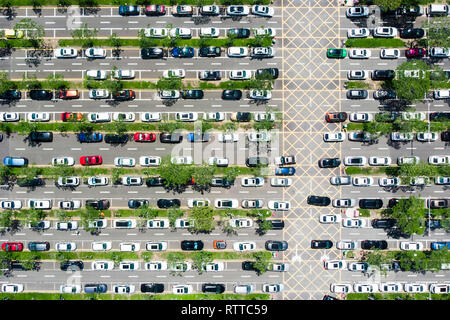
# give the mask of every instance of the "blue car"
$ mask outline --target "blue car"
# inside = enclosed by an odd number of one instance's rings
[[[12,167],[24,167],[28,165],[28,159],[23,157],[6,157],[3,159],[3,163],[5,166]]]
[[[431,245],[431,249],[434,250],[439,250],[443,248],[447,248],[447,250],[448,250],[450,246],[450,242],[447,242],[443,241],[441,242],[432,242]]]
[[[276,168],[275,171],[275,175],[290,176],[294,175],[296,171],[295,172],[295,168],[291,167],[284,167],[280,168]]]
[[[119,14],[123,16],[135,16],[140,14],[140,10],[139,6],[133,5],[121,5],[119,8]]]
[[[210,139],[210,135],[206,133],[188,133],[187,136],[188,141],[191,142],[208,142]]]
[[[173,57],[186,58],[191,58],[194,56],[195,52],[194,48],[190,47],[175,47],[171,49],[171,53]]]
[[[95,132],[91,133],[79,133],[78,136],[78,140],[80,143],[87,142],[85,143],[97,142],[101,142],[103,138],[103,135],[100,133]]]

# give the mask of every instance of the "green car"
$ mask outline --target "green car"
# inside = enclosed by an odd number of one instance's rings
[[[344,49],[336,49],[332,48],[327,50],[327,57],[330,58],[345,58],[347,55],[347,51]]]

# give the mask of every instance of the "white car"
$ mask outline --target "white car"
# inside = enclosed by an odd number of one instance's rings
[[[368,17],[370,12],[369,7],[365,6],[354,6],[356,7],[351,7],[346,10],[346,17],[351,18],[364,18]]]
[[[182,228],[186,229],[191,228],[194,224],[194,220],[193,220],[186,218],[177,218],[175,222],[175,228]]]
[[[247,80],[251,79],[252,74],[251,70],[233,70],[229,72],[229,79],[232,80]]]
[[[434,99],[449,99],[450,97],[450,89],[445,90],[443,89],[439,90],[437,90],[433,91],[433,95]]]
[[[119,263],[119,269],[122,270],[139,270],[139,262],[135,261],[123,261]]]
[[[110,95],[109,91],[106,89],[90,89],[88,95],[90,99],[107,99]]]
[[[335,223],[339,223],[341,220],[341,216],[337,214],[321,214],[319,217],[319,222],[322,223],[328,224]]]
[[[367,158],[363,156],[348,156],[344,158],[344,164],[347,166],[365,166],[367,163]]]
[[[136,163],[135,159],[134,158],[124,157],[116,157],[114,160],[114,165],[118,167],[134,167]]]
[[[164,28],[145,28],[144,30],[144,34],[146,37],[157,38],[164,38],[168,36],[168,29]]]
[[[189,39],[193,36],[192,35],[191,29],[187,28],[174,28],[169,31],[170,38],[171,37],[178,37],[184,39]]]
[[[143,122],[158,122],[162,120],[162,116],[160,112],[144,112],[140,114],[140,120]]]
[[[198,113],[196,112],[177,112],[176,115],[176,120],[178,121],[189,122],[193,122],[198,120]]]
[[[34,200],[28,200],[28,207],[31,209],[51,209],[52,207],[52,200],[36,200],[32,199]]]
[[[235,218],[229,220],[229,225],[234,228],[251,228],[253,225],[253,220],[249,218]]]
[[[370,186],[374,183],[374,178],[370,177],[353,177],[352,180],[352,184],[355,186],[365,187]]]
[[[131,229],[136,227],[136,219],[114,219],[112,222],[112,227],[118,229]]]
[[[109,181],[109,178],[105,176],[90,176],[92,177],[88,177],[87,182],[88,186],[104,186],[108,185]]]
[[[54,166],[64,166],[62,165],[69,166],[73,166],[75,163],[74,159],[71,157],[56,157],[51,159],[51,164]]]
[[[446,284],[448,283],[444,284],[431,284],[429,288],[429,290],[431,293],[438,294],[448,294],[450,290],[450,284]]]
[[[55,249],[58,251],[75,251],[77,247],[75,242],[58,242],[57,244],[56,242]]]
[[[19,209],[23,208],[22,207],[22,203],[21,200],[3,200],[5,201],[0,201],[0,208],[8,210]]]
[[[239,135],[236,133],[228,133],[224,134],[220,133],[218,135],[218,141],[226,143],[227,142],[235,142],[239,141]]]
[[[425,176],[422,176],[418,177],[411,177],[410,180],[410,185],[415,186],[422,186],[429,185],[430,183],[430,178]]]
[[[205,114],[204,112],[203,119],[206,120],[221,121],[225,120],[225,113],[223,112],[206,112]]]
[[[425,142],[433,142],[437,140],[438,138],[438,133],[436,132],[418,132],[416,136],[416,138],[418,141]]]
[[[1,285],[1,291],[4,293],[19,293],[24,291],[24,285],[20,284],[19,284],[6,283]]]
[[[27,113],[26,120],[30,121],[31,122],[46,122],[50,120],[50,114],[47,112],[30,112],[32,113]]]
[[[95,251],[107,251],[111,250],[112,246],[112,243],[108,241],[109,242],[104,241],[106,242],[93,242],[92,245],[92,250]]]
[[[159,95],[161,99],[178,99],[180,96],[180,91],[178,90],[161,90],[163,91],[159,91]]]
[[[408,133],[398,132],[391,132],[391,133],[390,137],[392,141],[401,141],[405,142],[408,141],[412,141],[414,138],[414,134],[409,132]]]
[[[272,17],[274,13],[274,8],[272,7],[267,6],[263,5],[254,5],[251,7],[251,11],[253,15],[256,15],[266,17]]]
[[[147,242],[146,245],[146,250],[149,251],[163,251],[167,250],[168,245],[166,241],[160,241],[158,242]]]
[[[369,293],[378,292],[378,288],[377,284],[373,283],[367,283],[365,284],[354,284],[354,292],[359,293]]]
[[[424,247],[423,243],[421,242],[416,242],[406,241],[402,241],[404,242],[400,242],[400,248],[401,250],[410,251],[422,251]]]
[[[343,227],[352,228],[361,228],[365,227],[366,223],[366,221],[365,219],[357,218],[344,218],[343,220],[342,218],[342,223]]]
[[[256,245],[255,242],[250,241],[248,242],[234,242],[233,245],[233,249],[236,251],[253,251],[256,249]]]
[[[368,263],[364,262],[352,262],[348,264],[348,271],[357,272],[364,272],[366,271],[368,267]]]
[[[147,221],[147,227],[150,229],[158,229],[169,228],[170,226],[169,219],[151,219]]]
[[[13,112],[0,112],[0,121],[3,122],[15,122],[20,120],[20,116],[19,113]]]
[[[227,53],[228,57],[247,57],[248,55],[248,48],[246,47],[230,47],[227,49]]]
[[[176,262],[171,264],[170,264],[168,269],[171,271],[185,272],[188,271],[192,270],[192,263],[190,262]]]
[[[80,183],[80,178],[76,176],[71,176],[69,177],[59,177],[57,181],[56,182],[58,186],[65,187],[75,187],[79,185]]]
[[[253,142],[267,142],[271,141],[271,134],[268,132],[249,132],[247,136],[248,137],[248,141]]]
[[[174,78],[180,78],[180,79],[185,77],[185,73],[186,74],[184,69],[171,69],[169,70],[165,70],[163,73],[163,78],[169,79]]]
[[[113,75],[114,78],[117,79],[121,80],[122,79],[131,79],[135,78],[135,71],[127,69],[117,69],[119,70],[114,70]]]
[[[330,178],[330,183],[333,185],[350,185],[352,181],[352,178],[349,176],[335,176]]]
[[[264,185],[264,178],[262,177],[248,177],[244,178],[241,178],[241,186],[246,187],[260,187]]]
[[[209,157],[207,163],[212,166],[215,165],[219,167],[227,167],[229,164],[229,160],[226,158],[213,157]]]
[[[340,241],[336,243],[336,248],[342,250],[354,250],[358,249],[358,242],[356,241],[344,240],[346,241]]]
[[[94,80],[105,80],[107,77],[106,71],[102,70],[87,70],[86,72],[86,76]]]
[[[276,30],[273,28],[258,28],[253,30],[255,36],[259,36],[266,37],[266,36],[271,37],[275,37],[276,35]]]
[[[278,187],[287,187],[291,185],[293,180],[290,178],[271,178],[270,182],[271,186]]]
[[[371,50],[367,49],[351,49],[348,54],[349,58],[354,59],[369,59],[371,56]]]
[[[404,286],[404,291],[408,293],[424,293],[428,292],[428,289],[426,284],[418,283],[405,283]]]
[[[396,49],[382,49],[380,52],[380,58],[383,59],[398,59],[400,56],[400,50]]]
[[[373,115],[369,113],[351,113],[349,117],[349,120],[352,122],[369,122],[373,120]]]
[[[344,260],[330,260],[324,262],[324,266],[326,270],[346,270],[347,268],[347,262]]]
[[[208,16],[215,15],[219,15],[220,13],[220,7],[217,5],[205,5],[200,8],[200,13],[203,15],[210,15]]]
[[[215,38],[219,37],[220,32],[218,28],[211,27],[207,27],[205,28],[200,28],[200,32],[199,36],[202,37],[208,37]]]
[[[262,208],[264,204],[264,201],[260,199],[258,201],[258,199],[256,200],[242,200],[241,204],[242,208],[248,209],[253,208]]]
[[[290,267],[291,266],[287,263],[272,263],[271,266],[272,267],[268,270],[280,272],[285,272],[289,271]]]
[[[123,252],[136,252],[140,251],[140,243],[136,242],[134,243],[120,243],[119,246],[119,250]]]
[[[192,285],[176,285],[172,287],[172,293],[175,294],[189,294],[193,293],[193,289]]]
[[[396,28],[392,27],[378,27],[373,30],[373,37],[389,38],[393,38],[397,36],[398,33]]]
[[[426,118],[426,114],[423,112],[401,112],[401,115],[402,119],[407,121],[409,120],[413,120],[424,121]]]
[[[81,201],[79,200],[71,200],[69,201],[59,201],[58,204],[58,208],[65,210],[72,210],[81,208]],[[77,223],[75,222],[74,222],[75,224]],[[68,230],[73,230],[71,229],[70,229]]]
[[[401,283],[395,282],[387,282],[385,283],[380,283],[379,286],[379,291],[382,292],[388,293],[397,292],[402,292],[403,290]]]
[[[324,142],[342,142],[345,140],[346,136],[347,135],[343,132],[328,132],[323,134],[323,138]]]
[[[438,185],[449,185],[450,183],[450,177],[448,176],[439,176],[435,177],[435,184]]]
[[[276,201],[272,200],[268,202],[268,208],[272,210],[276,210],[285,211],[289,210],[291,207],[290,201]]]
[[[349,72],[348,70],[347,76],[349,80],[364,80],[367,78],[368,74],[365,70],[350,70]]]
[[[161,157],[157,156],[141,156],[139,159],[139,164],[142,166],[148,167],[149,166],[159,166],[161,163]]]
[[[54,49],[54,54],[55,58],[76,58],[78,54],[78,53],[77,49],[68,47],[66,48],[58,48]]]
[[[215,202],[215,207],[219,209],[237,209],[239,204],[239,203],[237,199],[216,199]]]
[[[370,34],[369,29],[367,28],[352,28],[347,30],[347,37],[350,38],[365,38],[369,36]]]
[[[270,58],[274,57],[275,51],[276,50],[272,47],[253,47],[250,55],[251,55],[252,58],[261,59],[266,58]]]
[[[130,294],[135,293],[136,287],[133,285],[113,285],[112,290],[115,294]]]
[[[254,115],[253,120],[257,122],[266,121],[275,121],[276,119],[276,114],[272,112],[256,112],[252,114]]]
[[[135,121],[135,114],[132,112],[114,112],[113,115],[113,119],[114,121],[133,122]]]
[[[395,187],[400,186],[401,181],[400,178],[396,177],[391,177],[393,178],[380,178],[378,179],[378,183],[380,187]]]
[[[189,165],[193,163],[193,160],[191,156],[173,156],[175,157],[171,157],[171,163],[173,164],[182,165],[180,164],[185,164]]]
[[[356,206],[356,199],[344,198],[342,199],[335,199],[332,201],[332,205],[335,207],[342,208],[350,208]]]
[[[104,261],[93,261],[91,264],[92,271],[93,270],[113,270],[114,268],[114,262],[112,261],[106,260]]]
[[[122,181],[122,185],[127,186],[138,186],[143,184],[143,180],[142,177],[136,176],[123,176],[121,180]]]
[[[230,5],[232,6],[227,6],[226,11],[227,15],[232,16],[246,16],[249,14],[250,10],[250,9],[248,6],[244,5]]]
[[[352,292],[352,288],[351,284],[341,283],[332,283],[330,287],[330,291],[334,293],[342,293],[344,294]]]
[[[374,157],[369,157],[369,165],[374,166],[388,166],[392,163],[392,159],[389,157],[382,157],[372,156]]]
[[[280,292],[284,290],[284,285],[280,283],[278,284],[264,284],[262,288],[262,291],[268,293],[275,293]]]
[[[271,91],[267,90],[251,89],[249,92],[248,96],[250,99],[257,100],[267,100],[271,99],[272,95]]]
[[[97,220],[89,221],[88,225],[90,229],[91,228],[103,229],[107,227],[107,220],[105,219],[95,219]]]
[[[225,266],[223,262],[212,262],[205,264],[203,267],[204,271],[209,272],[219,272],[224,270],[225,268]]]
[[[440,155],[435,155],[433,156],[429,156],[428,161],[429,164],[440,165],[446,165],[450,164],[450,156],[444,155],[446,156]]]
[[[93,59],[96,58],[106,58],[106,50],[101,48],[89,48],[85,50],[85,53],[86,57]]]
[[[210,201],[207,199],[188,199],[187,203],[188,207],[192,208],[195,207],[206,207],[210,205]]]
[[[145,268],[145,270],[154,271],[163,271],[167,270],[167,262],[165,261],[151,261],[144,264]]]
[[[60,288],[60,293],[65,293],[65,294],[69,293],[73,293],[76,294],[81,293],[82,286],[80,285],[61,285]]]

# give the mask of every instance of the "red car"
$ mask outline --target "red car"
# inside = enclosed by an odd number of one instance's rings
[[[142,133],[138,132],[134,134],[134,140],[137,142],[154,142],[156,139],[156,135],[153,133]]]
[[[81,165],[101,165],[102,163],[102,157],[100,156],[82,156],[84,157],[80,157],[80,161]]]
[[[426,56],[426,50],[422,48],[410,48],[412,49],[407,49],[405,52],[406,57],[409,58],[420,58]]]
[[[143,12],[145,15],[154,16],[159,16],[164,15],[166,14],[166,10],[164,5],[148,5],[143,8]]]
[[[61,120],[65,122],[66,121],[81,121],[83,118],[83,114],[81,113],[77,113],[65,112],[61,114]]]
[[[14,251],[23,251],[23,244],[21,243],[14,243],[4,242],[1,247],[3,251],[9,251],[7,252]]]

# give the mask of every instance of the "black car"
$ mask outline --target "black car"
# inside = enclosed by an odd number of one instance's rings
[[[36,100],[49,100],[53,99],[53,92],[49,90],[40,90],[34,89],[36,90],[30,90],[29,95],[31,99]]]
[[[0,99],[3,100],[20,100],[21,98],[21,92],[17,90],[12,89],[10,90],[6,90],[0,94]]]
[[[288,245],[287,241],[279,241],[273,240],[269,240],[265,242],[265,249],[269,251],[283,251],[287,250],[288,246]]]
[[[69,271],[67,270],[76,271],[82,271],[84,268],[84,264],[82,261],[78,260],[66,260],[68,261],[61,262],[60,265],[60,269],[63,271]]]
[[[371,224],[373,228],[377,228],[386,229],[394,227],[396,224],[396,219],[373,219],[371,222]]]
[[[175,133],[171,134],[169,133],[163,132],[161,133],[160,134],[160,142],[163,143],[179,143],[181,142],[183,138],[181,134]]]
[[[35,177],[35,178],[28,179],[26,178],[18,178],[17,181],[18,186],[23,187],[34,187],[44,185],[44,180],[40,178]]]
[[[148,207],[149,201],[147,200],[142,200],[134,199],[130,199],[128,202],[128,207],[131,209],[136,209],[141,207],[145,205],[147,205]]]
[[[335,297],[328,295],[324,295],[322,299],[323,300],[340,300]]]
[[[371,75],[372,80],[391,80],[395,78],[395,71],[393,70],[374,70]]]
[[[163,58],[164,56],[164,51],[162,48],[158,48],[152,47],[150,48],[145,48],[141,49],[141,55],[142,59],[154,59]]]
[[[129,140],[129,136],[125,134],[120,135],[118,134],[107,134],[104,136],[104,140],[106,143],[115,144],[121,144],[125,143]]]
[[[311,248],[314,249],[328,249],[333,247],[333,242],[330,240],[311,240]]]
[[[30,264],[16,260],[13,260],[9,262],[8,268],[13,271],[16,270],[21,271],[34,270],[38,270],[39,268],[40,262],[36,261],[34,261]]]
[[[199,251],[203,249],[204,245],[202,241],[200,240],[185,240],[181,241],[181,249],[184,250],[188,250]]]
[[[85,203],[87,208],[89,206],[97,210],[105,210],[109,208],[110,206],[110,202],[107,200],[86,200],[86,202]]]
[[[209,81],[221,80],[221,75],[220,71],[213,71],[207,70],[209,71],[200,71],[199,74],[199,78],[200,80]]]
[[[374,99],[380,100],[391,99],[396,99],[396,95],[394,90],[390,89],[379,89],[375,91],[373,95]]]
[[[47,229],[45,227],[45,222],[43,221],[41,221],[36,224],[31,224],[30,222],[30,228],[35,231],[43,230]]]
[[[179,199],[159,199],[157,202],[158,209],[159,208],[163,208],[165,209],[173,207],[180,207],[181,205],[181,203]]]
[[[50,248],[50,246],[49,242],[29,242],[28,245],[28,249],[31,251],[48,251]]]
[[[220,187],[229,188],[234,184],[234,180],[229,180],[225,178],[221,177],[213,177],[212,179],[211,186],[216,187]]]
[[[224,292],[225,290],[225,285],[221,284],[203,284],[202,287],[202,292],[205,293],[213,293],[220,294]]]
[[[183,90],[181,93],[182,98],[185,99],[201,99],[204,97],[204,93],[203,90],[197,89],[192,89],[188,90]]]
[[[238,112],[234,114],[233,114],[231,118],[232,121],[245,122],[249,122],[251,119],[251,113],[249,112]]]
[[[434,113],[430,113],[430,121],[446,121],[450,120],[450,113],[448,112],[432,112]]]
[[[146,183],[147,187],[158,186],[164,186],[164,182],[165,180],[160,177],[151,177],[146,180]]]
[[[390,123],[395,121],[396,119],[400,117],[400,114],[397,112],[381,112],[377,114],[376,113],[375,120],[378,122],[386,122]]]
[[[271,230],[282,230],[284,228],[284,224],[285,225],[283,220],[278,219],[276,220],[265,220],[271,224]]]
[[[251,37],[250,36],[250,29],[244,28],[229,28],[227,32],[227,36],[233,38],[242,39]]]
[[[368,91],[366,90],[362,90],[363,89],[359,90],[348,90],[346,94],[348,100],[349,99],[366,99],[368,96]]]
[[[341,163],[341,160],[338,158],[323,158],[325,159],[320,159],[318,162],[319,167],[322,168],[332,168],[339,167]]]
[[[256,271],[256,269],[254,265],[255,265],[255,262],[251,261],[246,261],[242,262],[242,270],[249,271]]]
[[[236,90],[229,89],[231,90],[223,90],[222,93],[221,98],[224,100],[240,100],[242,97],[242,92],[243,91],[234,89]]]
[[[406,39],[420,38],[424,37],[425,33],[424,29],[420,28],[406,28],[400,30],[400,37]]]
[[[255,73],[255,78],[258,79],[277,79],[279,76],[279,69],[277,68],[264,68],[262,69],[257,69]]]
[[[442,141],[446,141],[446,142],[450,141],[450,130],[448,130],[441,133],[441,139]]]
[[[266,157],[250,157],[246,159],[246,166],[249,167],[268,166],[269,164],[269,159]]]
[[[211,47],[201,47],[199,50],[199,56],[202,57],[217,57],[221,56],[221,48],[219,47],[209,46]]]
[[[160,293],[164,292],[164,284],[160,283],[143,283],[140,288],[142,293]]]
[[[44,132],[34,131],[29,134],[29,140],[33,142],[52,142],[53,140],[53,133],[51,132]]]
[[[392,199],[389,199],[388,203],[387,208],[392,208],[399,203],[399,199],[395,198],[390,198]]]
[[[323,206],[327,206],[331,203],[331,199],[329,197],[323,196],[317,196],[311,195],[307,197],[307,203],[310,205]]]
[[[383,200],[381,199],[360,199],[359,202],[359,207],[362,209],[380,209],[383,205]]]
[[[361,249],[367,250],[374,249],[378,249],[382,250],[387,249],[388,245],[387,241],[383,240],[364,240],[362,241],[361,242]]]

